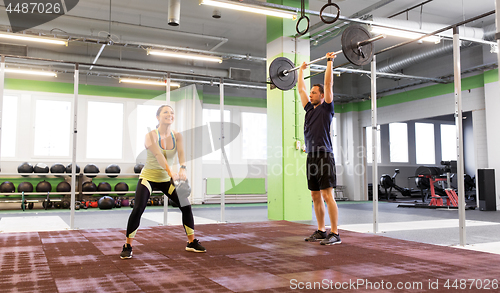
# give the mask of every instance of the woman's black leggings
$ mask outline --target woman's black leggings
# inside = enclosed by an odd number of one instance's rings
[[[171,200],[178,205],[182,213],[182,220],[185,231],[188,236],[194,234],[194,220],[192,212],[191,205],[181,207],[177,194],[173,185],[169,182],[164,182],[158,183],[149,181],[145,179],[139,179],[136,190],[134,206],[129,218],[127,227],[126,238],[134,238],[140,224],[140,220],[153,190],[160,190]],[[166,201],[164,204],[168,204]]]

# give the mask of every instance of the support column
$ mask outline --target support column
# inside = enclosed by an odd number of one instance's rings
[[[306,168],[306,154],[300,148],[296,150],[297,142],[304,145],[303,124],[305,112],[302,106],[298,92],[295,88],[288,91],[282,91],[278,89],[270,90],[268,86],[267,97],[268,134],[267,163],[268,178],[267,182],[268,196],[268,218],[274,220],[286,220],[295,221],[312,219],[312,201],[310,193],[307,187]],[[287,57],[297,65],[310,61],[309,41],[306,34],[303,38],[294,38],[296,21],[289,20],[273,17],[267,17],[267,68],[276,57]],[[269,2],[289,6],[298,6],[297,1],[287,0],[274,0]],[[308,78],[305,85],[310,89],[310,83]],[[305,70],[305,76],[309,76],[309,70]]]
[[[460,246],[465,246],[466,242],[465,212],[464,176],[463,140],[463,123],[462,98],[461,93],[462,89],[461,84],[461,73],[460,50],[460,45],[459,28],[454,26],[453,33],[454,33],[453,40],[454,73],[455,103],[455,114],[457,133],[456,137],[457,153],[457,177],[461,180],[457,180],[458,188],[459,229],[460,241]]]
[[[378,233],[378,151],[377,118],[377,106],[376,83],[376,56],[374,56],[371,65],[371,116],[372,126],[372,186],[373,214],[373,233]]]

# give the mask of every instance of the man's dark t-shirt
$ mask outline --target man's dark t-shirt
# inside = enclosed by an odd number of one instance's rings
[[[306,111],[304,124],[304,134],[307,153],[324,152],[328,152],[333,153],[332,144],[330,134],[330,127],[334,113],[334,104],[323,102],[315,108],[309,101],[303,109]]]

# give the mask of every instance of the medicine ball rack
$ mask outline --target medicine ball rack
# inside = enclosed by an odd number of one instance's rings
[[[0,192],[0,195],[5,196],[12,196],[16,198],[0,198],[0,203],[20,203],[23,211],[27,209],[33,209],[35,203],[42,203],[42,207],[46,210],[52,207],[54,202],[59,202],[70,201],[69,199],[65,199],[65,196],[70,196],[72,192],[35,192],[26,192],[18,192],[6,193]],[[84,181],[85,177],[92,179],[96,177],[111,177],[108,175],[112,174],[113,178],[120,177],[136,177],[140,174],[134,173],[123,173],[119,174],[109,173],[78,173],[76,176],[76,183],[79,187],[75,193],[76,195],[76,201],[82,202],[85,196],[90,196],[97,194],[102,196],[115,194],[118,197],[123,197],[128,198],[135,194],[135,190],[123,191],[92,191],[86,192],[82,191],[82,184],[89,181]],[[18,178],[20,175],[24,177],[55,177],[59,178],[64,177],[70,177],[71,175],[67,173],[0,173],[0,176],[4,178],[9,177],[14,177]],[[153,190],[152,198],[153,198],[153,194],[160,195],[164,194],[161,191]],[[64,197],[52,198],[50,197],[54,195],[61,195]]]

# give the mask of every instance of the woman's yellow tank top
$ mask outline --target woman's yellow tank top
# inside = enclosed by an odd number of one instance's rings
[[[141,172],[139,178],[154,182],[166,182],[170,181],[170,177],[165,169],[161,167],[153,153],[147,148],[147,156],[145,165]],[[158,143],[161,151],[163,155],[167,160],[168,166],[172,167],[177,150],[176,145],[176,140],[173,131],[171,131],[171,135],[173,140],[173,148],[169,150],[163,148],[161,142],[161,138],[157,128],[156,133],[158,137]]]

